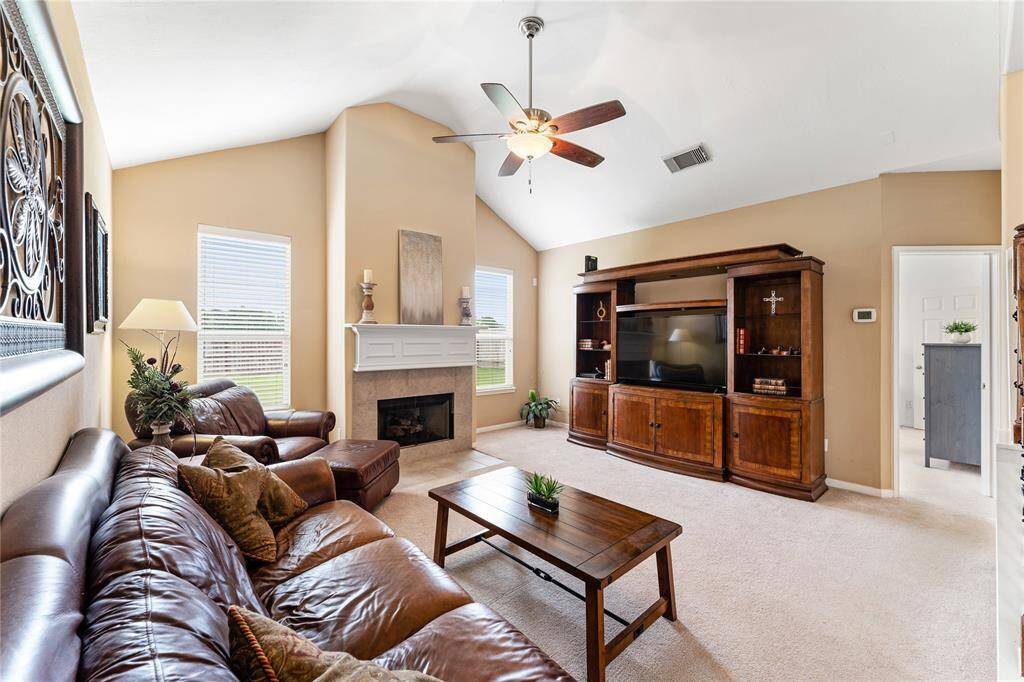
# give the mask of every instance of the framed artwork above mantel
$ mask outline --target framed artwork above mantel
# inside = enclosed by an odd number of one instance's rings
[[[84,204],[82,172],[82,118],[45,3],[23,3],[0,1],[0,166],[3,185],[0,191],[0,371],[5,379],[0,384],[0,414],[6,413],[84,368]]]

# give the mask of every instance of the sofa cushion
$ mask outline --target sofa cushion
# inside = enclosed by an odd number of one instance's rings
[[[317,452],[317,456],[322,457],[330,463],[335,479],[336,489],[363,489],[372,481],[399,460],[400,450],[399,444],[393,441],[369,440],[355,440],[349,439],[334,442]]]
[[[275,531],[289,522],[308,508],[308,504],[286,483],[271,470],[237,447],[218,436],[204,458],[203,466],[222,470],[230,474],[248,470],[256,470],[264,472],[263,485],[257,504],[258,511]]]
[[[394,536],[393,531],[376,517],[349,501],[335,501],[319,505],[302,514],[277,533],[278,552],[276,561],[260,567],[253,573],[252,578],[256,593],[262,597],[277,584],[355,548],[380,539]]]
[[[231,473],[202,466],[180,464],[178,471],[181,484],[193,499],[199,503],[228,533],[247,557],[262,561],[273,561],[276,557],[276,541],[273,530],[257,507],[268,475],[265,471],[253,469]]]
[[[316,437],[300,436],[290,436],[276,439],[278,450],[278,456],[281,461],[290,461],[302,458],[308,455],[316,453],[327,445],[327,441]]]
[[[224,608],[236,603],[261,613],[265,609],[253,590],[242,554],[226,532],[194,501],[177,487],[177,458],[166,448],[147,446],[125,454],[122,458],[110,506],[104,512],[91,539],[90,591],[94,593],[108,582],[131,572],[147,569],[166,571],[194,585]]]
[[[475,682],[482,679],[491,682],[514,682],[530,680],[573,680],[570,676],[511,624],[489,608],[479,603],[470,603],[439,616],[400,644],[376,657],[374,661],[391,669],[416,669],[450,682]]]
[[[231,680],[235,679],[228,665],[228,630],[223,609],[195,586],[165,572],[146,569],[123,575],[105,584],[93,597],[86,616],[79,679],[180,679]]]
[[[469,595],[446,573],[409,541],[401,538],[385,538],[351,550],[281,583],[267,593],[265,599],[270,617],[306,636],[321,648],[334,651],[345,651],[359,658],[369,659],[391,648],[443,613],[471,602]]]
[[[193,430],[197,433],[208,434],[256,436],[264,434],[266,423],[264,413],[258,398],[252,390],[244,386],[232,386],[224,390],[202,397],[195,398],[190,401],[193,413]]]
[[[279,680],[325,682],[370,682],[376,680],[383,682],[440,682],[434,678],[415,671],[392,671],[368,661],[363,661],[343,652],[325,652],[291,629],[270,619],[232,605],[228,611],[230,635],[230,663],[240,680],[261,682]]]

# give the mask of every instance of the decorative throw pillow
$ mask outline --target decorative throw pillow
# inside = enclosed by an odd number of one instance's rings
[[[287,627],[265,617],[237,606],[228,608],[230,656],[229,663],[234,673],[243,681],[264,682],[359,682],[379,680],[383,682],[441,682],[436,678],[414,671],[392,671],[342,652],[324,652],[306,638]]]
[[[210,447],[203,461],[203,466],[222,470],[230,474],[246,471],[257,470],[265,472],[266,478],[257,506],[260,512],[275,531],[309,508],[308,504],[286,483],[271,470],[237,447],[218,436]]]
[[[267,562],[275,560],[277,547],[274,531],[257,507],[267,477],[266,472],[255,469],[230,474],[221,470],[179,463],[178,470],[179,483],[184,490],[217,521],[236,543],[243,554],[251,558]]]

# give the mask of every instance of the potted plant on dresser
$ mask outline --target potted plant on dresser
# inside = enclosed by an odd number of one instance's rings
[[[559,403],[556,399],[548,398],[539,398],[536,390],[530,389],[528,397],[528,401],[521,407],[520,414],[521,418],[525,420],[526,425],[536,428],[545,428],[547,419],[551,413],[557,409]]]
[[[970,342],[972,333],[977,330],[977,325],[973,322],[957,320],[949,323],[944,327],[944,331],[950,335],[951,339],[954,343],[965,344]]]

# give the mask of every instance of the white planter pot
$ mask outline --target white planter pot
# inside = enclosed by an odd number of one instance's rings
[[[971,342],[971,333],[951,333],[950,336],[953,343],[962,344],[966,344]]]

